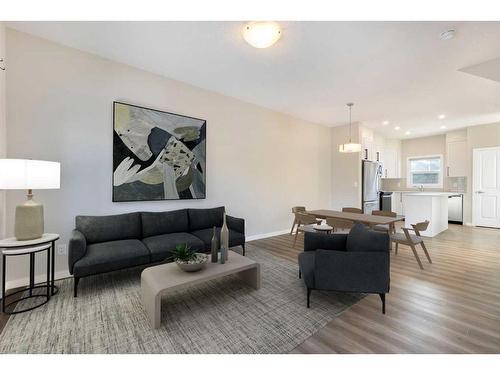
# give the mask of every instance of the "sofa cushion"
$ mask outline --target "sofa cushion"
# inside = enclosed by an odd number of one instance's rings
[[[141,220],[140,215],[137,211],[136,213],[130,213],[117,215],[101,216],[76,216],[76,229],[82,233],[89,244],[119,240],[136,239],[141,239]]]
[[[150,253],[144,244],[140,240],[133,240],[122,240],[98,243],[92,244],[87,246],[87,250],[85,256],[77,261],[73,267],[73,273],[75,277],[79,277],[102,273],[139,265],[150,263]]]
[[[195,236],[202,240],[208,250],[211,248],[211,242],[213,235],[213,227],[208,229],[203,229],[190,232]],[[236,231],[229,229],[229,246],[232,247],[242,245],[245,243],[245,235]],[[220,244],[220,237],[221,227],[216,228],[217,238]]]
[[[388,233],[372,230],[360,223],[356,223],[351,229],[347,236],[346,249],[349,252],[368,252],[372,251],[381,252],[388,252],[390,245],[390,239]]]
[[[188,232],[189,230],[188,214],[186,209],[166,212],[141,212],[142,224],[142,234],[143,238],[171,233]]]
[[[171,253],[179,244],[186,244],[194,250],[201,251],[205,251],[205,245],[200,239],[188,233],[169,233],[171,234],[166,234],[144,238],[143,241],[146,246],[149,250],[151,255],[151,262],[158,262],[163,261],[172,256]]]
[[[225,211],[225,207],[216,207],[218,208],[206,209],[188,209],[189,220],[189,224],[190,232],[201,229],[213,228],[214,226],[221,227],[223,223],[223,215]]]

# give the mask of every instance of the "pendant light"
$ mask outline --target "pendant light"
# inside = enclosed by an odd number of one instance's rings
[[[352,107],[355,103],[347,103],[347,105],[349,109],[349,142],[344,144],[339,145],[339,152],[344,153],[349,153],[360,152],[361,150],[361,144],[357,143],[353,143],[351,138],[352,134],[352,124],[351,119],[352,119],[351,115]]]

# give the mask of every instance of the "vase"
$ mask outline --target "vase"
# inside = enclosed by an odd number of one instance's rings
[[[221,247],[224,247],[226,251],[225,252],[225,258],[226,262],[228,258],[229,242],[229,231],[227,225],[226,219],[226,215],[224,212],[223,221],[223,226],[222,226],[220,235]]]
[[[220,254],[220,263],[223,264],[224,264],[227,258],[227,249],[223,246],[225,245],[221,245]]]
[[[217,263],[218,259],[218,244],[216,231],[216,227],[213,227],[213,236],[211,242],[211,262],[213,263]]]

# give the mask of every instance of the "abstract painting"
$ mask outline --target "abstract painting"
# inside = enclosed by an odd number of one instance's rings
[[[113,109],[113,202],[191,199],[204,199],[206,195],[206,120],[199,119],[118,102],[113,102]]]

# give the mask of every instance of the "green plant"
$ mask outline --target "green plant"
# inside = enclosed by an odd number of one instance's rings
[[[176,261],[187,262],[196,259],[196,254],[195,250],[193,250],[186,244],[180,244],[176,246],[175,250],[172,251],[173,259]]]

